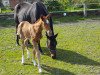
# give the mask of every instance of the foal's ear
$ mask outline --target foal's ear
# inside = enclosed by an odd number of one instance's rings
[[[55,39],[58,35],[58,32],[55,36],[54,34]]]
[[[45,18],[47,19],[51,17],[51,14],[48,14]]]

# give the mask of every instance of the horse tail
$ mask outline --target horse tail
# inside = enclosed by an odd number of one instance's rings
[[[18,26],[17,31],[17,35],[20,35],[22,31],[22,28],[24,24],[24,22],[21,22]]]
[[[18,18],[18,14],[20,10],[21,6],[20,8],[20,4],[18,4],[15,6],[14,13],[14,19],[17,24],[16,27],[18,27],[19,22]]]

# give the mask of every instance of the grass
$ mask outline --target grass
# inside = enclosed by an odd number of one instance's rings
[[[57,42],[58,40],[57,51],[57,59],[53,60],[54,59],[51,59],[49,52],[46,47],[46,37],[44,36],[41,41],[41,45],[43,50],[45,54],[41,56],[41,61],[43,72],[42,74],[39,74],[38,71],[37,67],[34,67],[31,61],[31,59],[27,60],[26,58],[26,65],[22,65],[21,62],[21,50],[20,46],[15,46],[15,27],[8,26],[10,25],[14,25],[11,23],[5,25],[7,26],[1,27],[2,25],[0,27],[0,75],[98,75],[100,74],[100,22],[97,18],[97,20],[91,20],[89,21],[85,20],[81,22],[79,20],[75,22],[62,23],[56,24],[54,26],[55,33],[58,33]],[[30,51],[32,51],[32,50],[30,47]],[[59,20],[58,18],[57,21]]]
[[[2,8],[0,12],[1,13],[10,13],[14,12],[10,9],[5,7],[6,8]]]

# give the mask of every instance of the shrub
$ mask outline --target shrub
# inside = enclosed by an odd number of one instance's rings
[[[47,3],[46,4],[49,11],[59,11],[64,10],[62,6],[62,4],[57,1],[47,1]]]

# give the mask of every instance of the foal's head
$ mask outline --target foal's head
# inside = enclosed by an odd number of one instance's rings
[[[58,34],[55,35],[53,34],[51,29],[50,26],[48,19],[51,15],[50,14],[46,16],[42,16],[41,18],[44,24],[44,28],[46,29],[47,43],[47,47],[49,48],[51,55],[51,56],[54,60],[56,57],[56,47],[57,43],[56,38]]]
[[[51,31],[48,19],[50,16],[50,14],[46,16],[42,16],[41,14],[40,20],[41,18],[43,28],[46,29],[46,30],[49,34]]]

